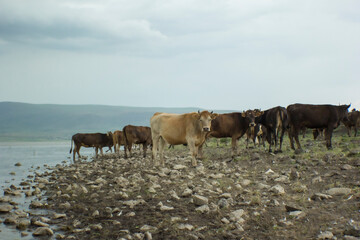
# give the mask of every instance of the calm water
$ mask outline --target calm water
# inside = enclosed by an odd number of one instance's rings
[[[54,166],[63,163],[65,160],[66,164],[72,163],[72,154],[69,154],[70,146],[70,141],[64,142],[0,142],[0,183],[1,189],[0,196],[4,196],[2,189],[9,187],[11,185],[19,186],[19,183],[28,179],[27,175],[34,175],[34,172],[42,172],[48,169],[43,165]],[[20,232],[14,228],[6,226],[1,223],[0,226],[0,239],[8,240],[17,239],[33,239],[33,238],[30,232],[28,237],[21,237]],[[23,197],[14,197],[13,199],[20,204],[18,208],[27,210],[31,199]],[[94,157],[94,150],[91,148],[81,148],[80,154],[90,157]],[[22,163],[19,167],[15,166],[16,163]],[[11,175],[10,173],[15,173],[15,175]],[[0,216],[1,220],[4,216]]]

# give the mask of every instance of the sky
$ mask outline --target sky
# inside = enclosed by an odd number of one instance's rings
[[[265,109],[297,103],[322,104],[352,104],[352,108],[360,108],[360,1],[354,0],[187,0],[0,0],[0,101],[10,101],[43,104],[90,104],[149,107],[196,107],[212,110],[240,110],[258,108]]]

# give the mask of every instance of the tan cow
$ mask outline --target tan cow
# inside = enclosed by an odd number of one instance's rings
[[[122,131],[118,130],[114,131],[113,135],[113,139],[114,149],[115,153],[118,153],[120,148],[120,146],[125,145],[125,141],[124,136]]]
[[[207,111],[198,112],[196,112],[182,114],[160,113],[155,113],[152,117],[150,121],[153,143],[153,153],[152,157],[155,165],[157,165],[156,161],[157,151],[159,151],[160,163],[164,165],[163,151],[166,143],[173,145],[186,144],[189,146],[192,157],[192,166],[197,166],[197,162],[196,157],[198,153],[198,147],[205,143],[206,135],[210,130],[211,126],[211,120],[216,118],[217,114],[211,113]]]

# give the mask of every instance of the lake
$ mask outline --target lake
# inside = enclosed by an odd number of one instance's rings
[[[69,154],[70,146],[70,141],[62,142],[0,142],[0,185],[2,190],[12,185],[19,187],[19,183],[28,179],[27,175],[34,175],[34,172],[43,172],[47,168],[43,165],[52,166],[64,162],[68,164],[72,163],[72,154]],[[0,226],[0,239],[33,239],[33,238],[30,232],[28,237],[21,237],[20,232],[13,227],[9,227],[1,223]],[[19,209],[23,209],[27,211],[31,198],[19,197],[14,197],[15,202],[19,202]],[[80,153],[83,156],[93,157],[95,151],[91,148],[81,148]],[[15,166],[16,163],[20,163],[22,166]],[[3,190],[0,195],[3,196]]]

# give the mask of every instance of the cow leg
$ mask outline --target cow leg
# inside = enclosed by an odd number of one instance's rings
[[[358,136],[357,135],[357,126],[355,126],[354,128],[355,134],[354,132],[354,137]]]
[[[160,138],[160,136],[153,136],[156,135],[152,133],[152,139],[153,143],[152,150],[152,157],[153,165],[156,165],[156,158],[158,149],[158,145]]]
[[[147,144],[145,143],[143,143],[143,157],[146,158]]]
[[[237,148],[237,138],[233,136],[232,139],[232,153],[231,157],[234,158],[237,153],[236,154]]]
[[[270,132],[267,136],[267,140],[269,144],[269,148],[268,152],[271,153],[272,151],[272,139],[273,133],[271,130]]]
[[[288,136],[290,141],[290,145],[291,149],[295,150],[294,141],[294,135],[293,131],[294,133],[293,127],[291,127],[288,132]]]
[[[166,144],[165,140],[161,137],[159,139],[159,152],[160,162],[161,166],[164,166],[165,165],[163,153],[164,153],[164,149]],[[154,149],[154,146],[153,147]]]
[[[325,128],[325,133],[326,145],[327,149],[330,149],[328,150],[332,149],[331,139],[332,137],[332,133],[333,129],[331,128],[327,128],[326,130]]]
[[[99,157],[98,156],[98,147],[95,147],[95,158]]]
[[[299,130],[298,129],[294,129],[293,136],[295,139],[297,146],[297,147],[300,151],[302,149],[300,144],[299,137]]]
[[[282,148],[283,138],[285,133],[285,129],[283,129],[282,128],[280,137],[279,141],[280,139],[279,147],[277,151],[278,152],[282,152]]]
[[[204,141],[204,143],[198,146],[198,157],[199,159],[203,159],[203,146],[205,143]]]

